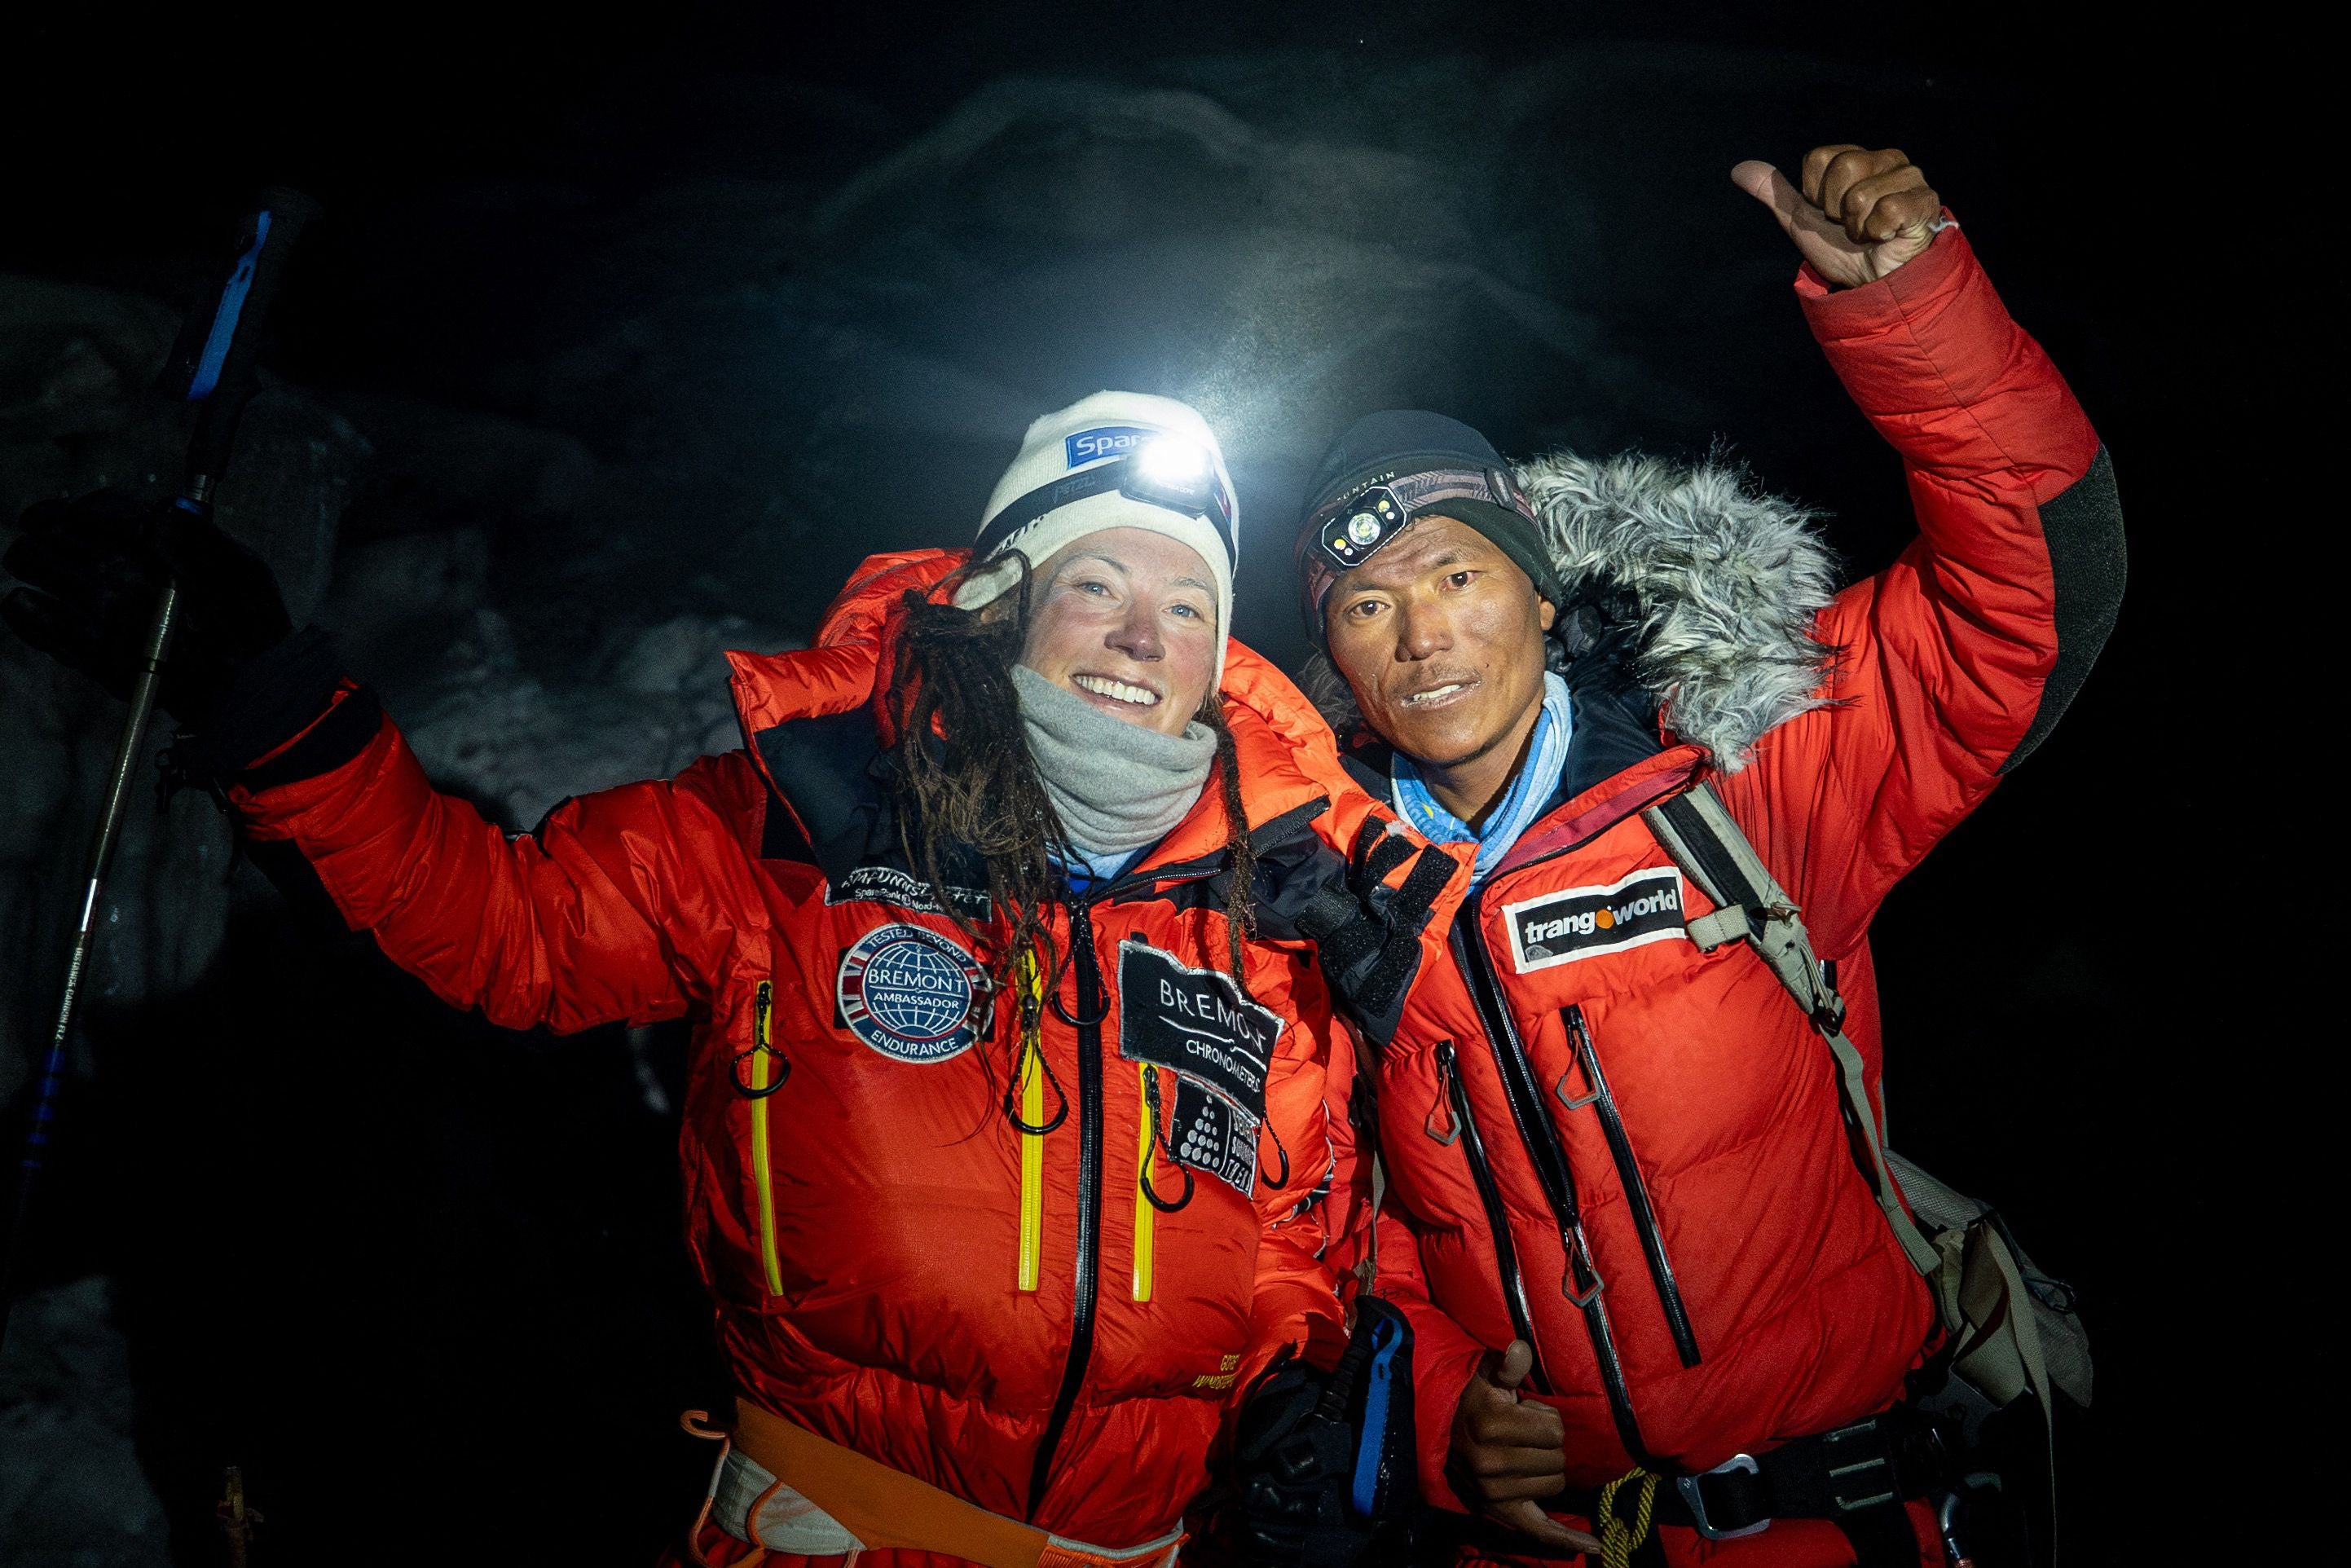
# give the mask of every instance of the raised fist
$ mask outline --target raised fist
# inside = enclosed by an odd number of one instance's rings
[[[1899,150],[1867,151],[1849,143],[1813,148],[1803,160],[1802,185],[1793,184],[1775,166],[1761,161],[1742,162],[1730,172],[1734,183],[1770,208],[1813,269],[1835,287],[1855,287],[1883,278],[1926,249],[1940,225],[1941,201],[1921,172]]]

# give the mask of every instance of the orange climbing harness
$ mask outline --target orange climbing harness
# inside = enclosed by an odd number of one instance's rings
[[[711,1521],[754,1549],[725,1568],[755,1568],[772,1550],[849,1557],[865,1550],[887,1548],[924,1551],[958,1557],[986,1568],[1172,1568],[1186,1534],[1180,1527],[1156,1541],[1122,1551],[1071,1541],[989,1511],[874,1459],[835,1444],[747,1402],[737,1402],[734,1428],[711,1427],[706,1411],[686,1411],[680,1423],[690,1435],[722,1445],[709,1489],[686,1541],[686,1558],[698,1568],[716,1568],[700,1552],[699,1537]],[[757,1465],[766,1483],[737,1517],[720,1499],[731,1458]]]

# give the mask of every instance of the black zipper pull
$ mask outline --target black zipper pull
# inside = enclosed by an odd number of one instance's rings
[[[754,999],[754,1044],[732,1058],[732,1078],[737,1092],[748,1099],[764,1099],[782,1088],[792,1073],[792,1062],[771,1044],[772,982],[764,979],[757,983]],[[747,1070],[760,1057],[772,1058],[774,1080],[763,1085],[754,1085]]]
[[[1437,1093],[1424,1121],[1424,1132],[1441,1145],[1449,1147],[1459,1139],[1461,1129],[1459,1121],[1453,1112],[1450,1098],[1452,1082],[1456,1070],[1454,1043],[1449,1040],[1441,1040],[1436,1046],[1435,1052],[1437,1072]],[[1440,1114],[1443,1119],[1443,1130],[1439,1124]]]
[[[1195,1196],[1196,1183],[1192,1170],[1165,1135],[1163,1103],[1156,1067],[1146,1067],[1144,1075],[1145,1100],[1144,1113],[1149,1119],[1149,1139],[1138,1179],[1139,1191],[1157,1212],[1174,1214],[1187,1207]],[[1161,1198],[1151,1183],[1150,1157],[1162,1152],[1183,1177],[1184,1186],[1180,1197],[1171,1201]]]
[[[1069,953],[1064,965],[1073,969],[1078,990],[1077,1011],[1073,1012],[1062,1004],[1058,975],[1048,988],[1048,1003],[1055,1014],[1065,1023],[1076,1029],[1096,1029],[1106,1019],[1109,1009],[1098,957],[1093,946],[1093,928],[1087,902],[1072,898],[1067,905],[1071,926]]]
[[[1554,1086],[1554,1093],[1564,1108],[1572,1112],[1591,1106],[1602,1097],[1596,1086],[1584,1095],[1575,1097],[1568,1087],[1577,1063],[1587,1060],[1590,1047],[1589,1035],[1579,1006],[1572,1005],[1562,1011],[1567,1027],[1572,1061],[1562,1071]],[[1587,1066],[1586,1080],[1594,1078]]]

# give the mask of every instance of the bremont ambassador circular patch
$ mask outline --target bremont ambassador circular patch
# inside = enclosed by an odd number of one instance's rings
[[[867,933],[843,954],[835,986],[842,1023],[876,1051],[900,1061],[925,1064],[947,1060],[968,1049],[975,1041],[974,998],[985,983],[984,974],[970,953],[938,933],[910,925],[892,923]]]

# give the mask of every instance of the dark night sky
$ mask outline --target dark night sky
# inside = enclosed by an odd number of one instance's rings
[[[2256,1145],[2228,1111],[2236,1061],[2266,1037],[2240,1009],[2256,956],[2182,945],[2181,878],[2203,874],[2231,901],[2280,876],[2274,840],[2211,860],[2208,840],[2231,831],[2210,778],[2243,698],[2214,602],[2242,604],[2247,584],[2217,580],[2203,538],[2283,516],[2289,479],[2243,461],[2264,383],[2223,306],[2249,284],[2207,251],[2237,232],[2224,163],[2204,162],[2254,98],[2225,41],[2130,36],[2032,8],[1444,4],[1261,8],[1196,3],[1155,7],[998,7],[936,18],[876,5],[814,20],[785,7],[649,6],[526,23],[475,8],[318,6],[262,21],[191,7],[160,22],[68,12],[11,25],[6,115],[13,183],[0,268],[183,298],[240,201],[264,179],[303,184],[329,209],[302,254],[281,318],[277,370],[329,400],[392,394],[510,413],[528,402],[510,370],[627,311],[611,267],[582,282],[574,254],[613,243],[607,215],[685,184],[837,187],[1008,73],[1148,80],[1155,61],[1285,50],[1318,114],[1363,79],[1348,61],[1436,51],[1490,62],[1497,83],[1523,61],[1569,48],[1771,50],[1793,86],[1748,120],[1667,99],[1634,102],[1570,147],[1557,172],[1590,203],[1587,310],[1611,324],[1610,350],[1706,398],[1686,417],[1564,408],[1520,367],[1453,392],[1509,452],[1567,437],[1699,452],[1719,434],[1773,486],[1826,504],[1842,549],[1865,569],[1891,557],[1908,529],[1895,464],[1840,400],[1782,293],[1747,282],[1778,237],[1721,176],[1739,157],[1793,162],[1816,139],[1906,146],[1962,216],[2014,312],[2049,345],[2110,443],[2132,528],[2132,596],[2104,664],[2054,741],[1894,896],[1878,927],[1896,1144],[1961,1186],[1999,1198],[2045,1265],[2083,1285],[2101,1360],[2101,1402],[2082,1441],[2079,1518],[2085,1531],[2124,1529],[2137,1466],[2215,1451],[2199,1429],[2241,1417],[2205,1402],[2223,1352],[2183,1343],[2257,1252],[2239,1183]],[[616,1342],[645,1364],[622,1376],[634,1420],[708,1371],[668,1342],[700,1332],[690,1292],[629,1301],[601,1338],[593,1312],[538,1342],[507,1319],[548,1304],[509,1270],[470,1298],[460,1272],[489,1262],[497,1232],[471,1230],[447,1251],[452,1279],[401,1310],[465,1313],[438,1360],[490,1369],[491,1398],[536,1398],[548,1383],[592,1383]],[[340,1377],[314,1364],[266,1368],[232,1421],[183,1398],[149,1439],[154,1473],[195,1478],[239,1440],[261,1454],[294,1448],[277,1399],[330,1413]],[[499,1107],[538,1091],[535,1050],[452,1022],[480,1096],[431,1124],[448,1203],[496,1185]],[[619,1274],[660,1251],[670,1194],[608,1175],[576,1197],[622,1218],[538,1238],[550,1268]],[[1261,483],[1241,630],[1283,657],[1297,652],[1281,586],[1297,465],[1273,442],[1250,470]],[[959,542],[988,477],[976,455],[956,467],[945,533],[914,504],[874,525],[890,542]],[[580,1077],[570,1113],[627,1146],[620,1173],[662,1167],[664,1138]],[[170,1331],[172,1288],[152,1279],[139,1299],[157,1385],[215,1387]],[[1476,91],[1412,100],[1364,95],[1350,112],[1458,122],[1492,110]],[[1119,378],[1081,364],[1016,382],[1051,404]],[[499,1472],[496,1441],[455,1438],[451,1472],[475,1485]],[[903,501],[935,477],[914,462],[865,474],[872,491]],[[436,1070],[377,1061],[396,1097],[446,1094]],[[681,1460],[655,1430],[621,1440],[670,1487]],[[277,933],[230,967],[248,977],[309,951]],[[824,596],[810,587],[745,612],[794,629]],[[465,1415],[413,1408],[362,1377],[402,1432]],[[270,1276],[332,1315],[340,1291],[288,1265]],[[1549,168],[1531,165],[1497,199],[1543,201]],[[555,1401],[573,1420],[618,1421],[576,1385]],[[439,1245],[423,1224],[392,1244],[413,1266]],[[1963,933],[1976,983],[1949,974],[1950,934]],[[1822,115],[1805,114],[1804,61],[1820,64]],[[810,579],[836,583],[858,551],[842,546]],[[659,1529],[659,1500],[630,1509],[627,1530]],[[1658,278],[1699,279],[1700,298],[1664,297]],[[2253,556],[2292,559],[2293,523]],[[164,1250],[197,1268],[206,1253],[184,1236]],[[360,1333],[405,1332],[371,1307]],[[332,1146],[292,1142],[284,1168]]]

